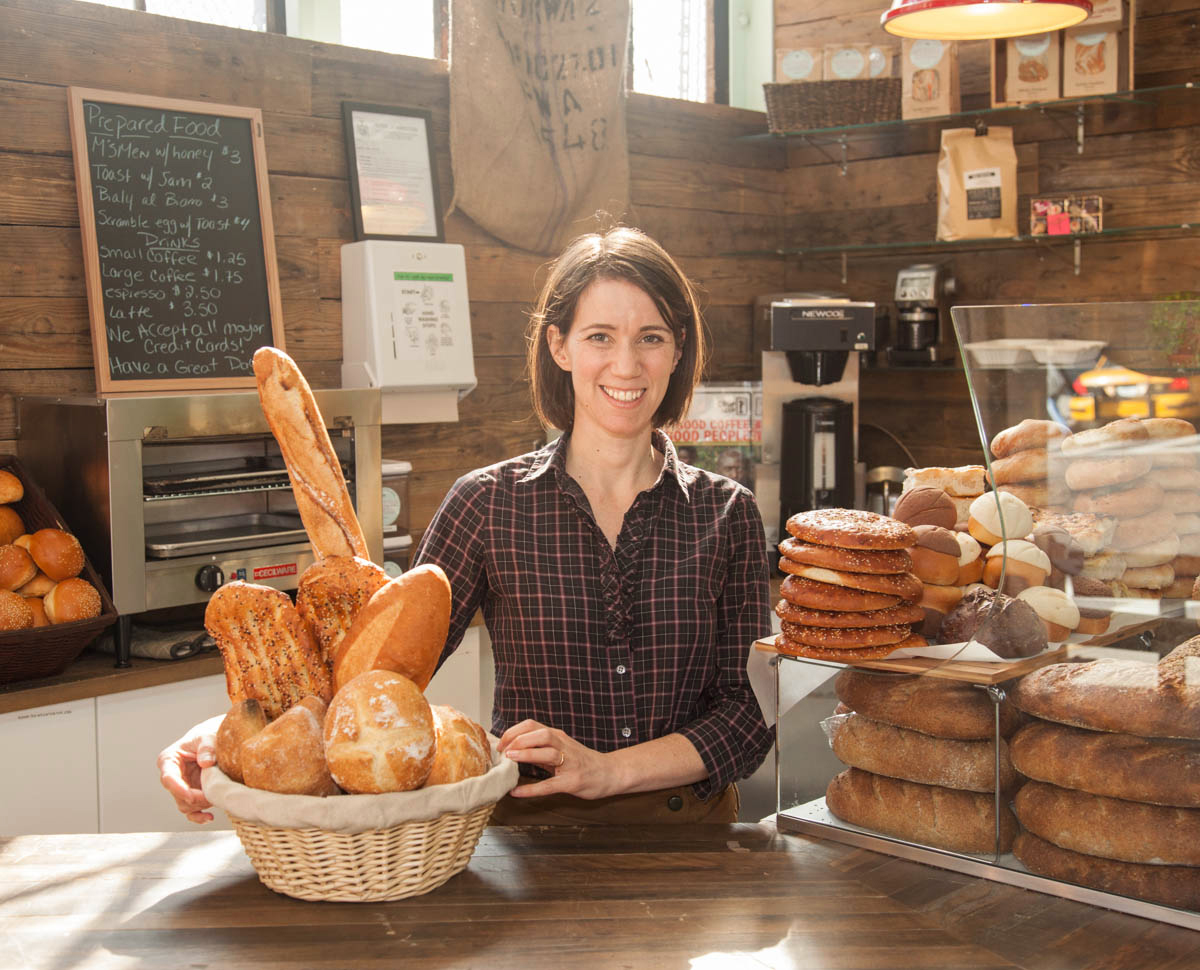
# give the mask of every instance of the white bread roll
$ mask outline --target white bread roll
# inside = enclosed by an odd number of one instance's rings
[[[432,767],[424,785],[429,786],[456,782],[485,774],[490,768],[491,754],[487,736],[482,727],[460,711],[445,705],[431,705],[435,725],[436,751]]]
[[[362,673],[374,669],[388,670],[401,674],[414,682],[423,691],[432,678],[449,632],[451,605],[451,589],[447,578],[441,567],[424,563],[381,585],[360,611],[345,634],[334,662],[334,689],[339,690]]]
[[[285,794],[324,796],[339,794],[339,790],[329,771],[324,754],[322,722],[326,709],[323,699],[312,696],[295,705],[243,743],[240,748],[240,759],[245,784],[250,787]]]
[[[1046,625],[1048,642],[1062,642],[1079,626],[1080,612],[1078,607],[1064,591],[1044,586],[1032,586],[1018,593],[1018,598],[1028,602]]]
[[[969,507],[968,532],[983,545],[991,546],[1006,537],[1016,539],[1028,535],[1033,529],[1033,519],[1028,507],[1020,498],[1008,492],[989,492],[974,499]]]
[[[244,780],[241,758],[241,748],[243,743],[263,730],[269,722],[259,701],[253,698],[247,698],[234,704],[223,719],[216,734],[215,751],[218,766],[227,777],[241,784]]]
[[[344,685],[334,696],[325,719],[324,736],[326,759],[333,777],[342,788],[352,793],[375,793],[412,790],[424,784],[433,765],[436,749],[434,722],[430,706],[415,683],[404,675],[382,670],[369,670]]]

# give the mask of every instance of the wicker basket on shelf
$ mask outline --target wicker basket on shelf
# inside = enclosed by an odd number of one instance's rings
[[[52,676],[61,672],[75,660],[100,634],[117,620],[118,615],[107,589],[87,558],[80,576],[92,584],[100,594],[101,614],[94,618],[27,629],[0,632],[0,684]],[[29,533],[46,528],[55,528],[70,532],[70,528],[18,460],[9,454],[0,457],[0,468],[13,474],[22,482],[24,494],[21,500],[12,504]]]
[[[357,902],[395,900],[430,892],[466,868],[497,801],[517,784],[517,763],[499,755],[492,738],[492,767],[484,776],[418,790],[377,795],[337,795],[323,798],[256,791],[232,781],[215,767],[204,770],[202,785],[211,803],[225,811],[262,883],[272,890],[304,900]]]
[[[901,78],[874,78],[817,82],[764,83],[768,128],[773,134],[899,119],[901,112]]]

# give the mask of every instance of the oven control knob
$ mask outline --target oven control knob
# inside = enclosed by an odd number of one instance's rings
[[[214,592],[223,585],[225,577],[221,568],[213,563],[201,567],[196,574],[195,583],[200,590],[210,593]]]

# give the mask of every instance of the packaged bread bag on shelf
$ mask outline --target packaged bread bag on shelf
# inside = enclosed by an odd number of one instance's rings
[[[1010,127],[992,126],[982,130],[971,128],[944,129],[941,134],[941,145],[937,169],[938,201],[937,239],[945,241],[980,238],[1010,238],[1018,235],[1017,214],[1017,159]]]

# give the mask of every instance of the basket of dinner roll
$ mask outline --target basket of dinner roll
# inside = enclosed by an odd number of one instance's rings
[[[466,867],[495,804],[517,783],[517,764],[497,753],[495,740],[470,718],[452,707],[430,703],[424,694],[448,635],[452,591],[442,569],[425,564],[392,579],[375,563],[355,556],[331,556],[319,560],[301,576],[296,595],[236,580],[215,592],[206,609],[205,624],[222,653],[231,705],[216,733],[216,766],[204,770],[202,784],[207,798],[228,816],[262,882],[275,891],[306,900],[368,901],[393,900],[429,892]]]
[[[118,616],[105,586],[86,557],[80,542],[16,457],[0,455],[0,684],[52,676],[67,668]]]

